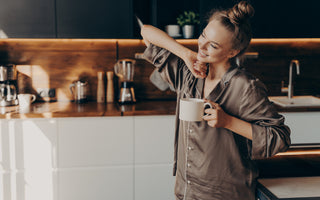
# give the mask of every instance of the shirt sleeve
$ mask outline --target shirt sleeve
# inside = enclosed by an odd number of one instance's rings
[[[155,66],[160,73],[162,79],[169,83],[175,90],[176,91],[178,91],[181,86],[183,79],[183,77],[186,77],[186,74],[191,74],[191,73],[183,61],[183,60],[169,51],[163,48],[150,44],[146,49],[144,52],[144,58],[148,61]]]
[[[284,117],[278,113],[274,105],[268,99],[266,88],[263,83],[258,80],[252,80],[248,86],[245,90],[241,99],[241,104],[240,108],[241,118],[246,121],[250,122],[252,125],[252,141],[248,141],[248,145],[249,151],[252,159],[260,159],[270,157],[280,152],[286,151],[291,143],[290,136],[290,131],[289,127],[284,124]]]

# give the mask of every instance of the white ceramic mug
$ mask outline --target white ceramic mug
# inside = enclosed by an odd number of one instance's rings
[[[173,37],[177,37],[181,36],[180,33],[180,26],[178,25],[169,25],[165,26],[165,29],[169,36]]]
[[[36,96],[32,94],[18,94],[19,107],[20,106],[22,108],[26,108],[30,107],[31,103],[32,103],[36,100]]]
[[[208,114],[204,115],[204,111],[206,107],[212,108],[212,106],[211,104],[207,102],[206,104],[203,99],[193,98],[183,98],[181,99],[180,99],[179,118],[180,120],[189,121],[202,121],[202,117],[207,115]]]

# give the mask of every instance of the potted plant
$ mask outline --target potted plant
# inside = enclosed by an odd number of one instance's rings
[[[182,28],[183,33],[183,37],[189,39],[187,38],[192,38],[194,34],[194,25],[198,24],[200,23],[199,18],[199,14],[192,11],[185,11],[177,17],[177,22]]]

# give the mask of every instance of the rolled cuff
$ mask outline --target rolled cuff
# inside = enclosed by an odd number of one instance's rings
[[[156,46],[152,44],[151,44],[145,49],[144,54],[144,58],[151,63],[156,67],[157,67],[159,71],[161,71],[163,66],[165,66],[162,64],[164,64],[170,55],[172,53],[167,50],[160,47]]]
[[[268,144],[267,143],[268,139],[267,138],[267,128],[265,127],[254,124],[252,124],[252,141],[251,154],[251,158],[254,159],[264,158],[268,157],[267,148]]]

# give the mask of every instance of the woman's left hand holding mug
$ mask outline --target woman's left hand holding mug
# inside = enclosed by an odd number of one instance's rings
[[[220,106],[218,103],[213,102],[209,100],[205,100],[205,102],[209,102],[212,106],[213,107],[205,110],[205,113],[209,114],[205,116],[204,115],[203,119],[208,122],[208,125],[215,128],[227,128],[231,122],[232,117],[226,113],[224,111]]]

